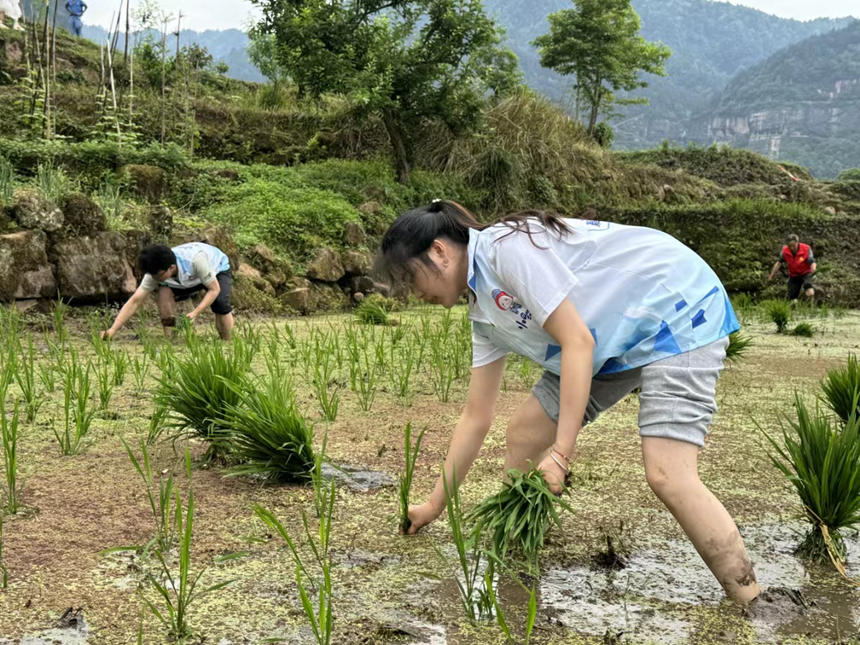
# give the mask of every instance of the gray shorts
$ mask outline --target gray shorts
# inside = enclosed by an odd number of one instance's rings
[[[723,364],[729,340],[725,337],[705,346],[627,371],[593,378],[583,425],[594,421],[602,411],[610,407],[638,387],[640,407],[638,419],[641,437],[670,438],[703,446],[713,414],[716,410],[715,385]],[[560,384],[559,376],[545,371],[531,390],[549,417],[557,423],[559,412]]]

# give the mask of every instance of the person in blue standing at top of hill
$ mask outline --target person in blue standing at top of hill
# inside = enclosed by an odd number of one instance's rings
[[[82,0],[66,0],[65,8],[69,15],[69,31],[76,36],[80,38],[83,24],[81,19],[88,7]]]
[[[119,312],[113,324],[102,336],[112,338],[153,291],[158,290],[157,303],[162,325],[166,335],[170,336],[176,324],[175,313],[175,302],[185,300],[198,291],[206,290],[198,306],[186,315],[193,322],[208,306],[215,315],[215,326],[222,340],[229,340],[234,323],[230,298],[232,287],[231,271],[228,256],[215,246],[198,242],[191,242],[171,248],[164,245],[151,245],[141,250],[139,258],[140,268],[145,274],[141,284]]]
[[[450,308],[466,293],[472,329],[473,367],[465,407],[453,432],[443,471],[449,485],[465,478],[491,425],[508,352],[533,359],[545,369],[528,398],[513,415],[507,429],[505,469],[526,470],[530,463],[537,465],[553,492],[560,493],[572,460],[581,428],[636,388],[640,388],[638,420],[646,481],[680,524],[726,592],[733,600],[750,601],[761,592],[741,535],[726,509],[699,479],[696,463],[715,409],[715,385],[723,364],[729,334],[740,327],[723,286],[709,266],[694,252],[669,235],[656,230],[595,220],[563,219],[547,212],[529,211],[505,217],[493,225],[480,225],[464,207],[452,201],[438,201],[402,214],[384,234],[376,269],[392,284],[410,288],[420,300]],[[442,475],[426,502],[409,507],[410,534],[436,519],[446,507]]]

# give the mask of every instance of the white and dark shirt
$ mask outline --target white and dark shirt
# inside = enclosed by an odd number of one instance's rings
[[[149,273],[145,274],[140,287],[148,291],[152,291],[162,285],[177,289],[187,289],[209,284],[215,279],[218,273],[230,270],[230,266],[228,256],[215,246],[199,242],[193,242],[180,245],[172,248],[177,260],[177,271],[176,275],[160,283]]]
[[[469,316],[472,322],[473,368],[488,364],[511,352],[528,357],[555,374],[559,374],[561,348],[543,328],[546,319],[568,297],[595,337],[592,374],[609,374],[631,369],[714,342],[740,327],[720,279],[696,253],[671,236],[657,230],[593,220],[564,219],[571,232],[562,236],[544,228],[537,219],[528,222],[531,237],[500,223],[481,231],[471,230],[468,248],[468,283],[471,290]]]

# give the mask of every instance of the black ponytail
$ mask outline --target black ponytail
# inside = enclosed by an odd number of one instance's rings
[[[453,201],[435,200],[428,205],[409,210],[397,218],[384,235],[375,267],[376,274],[397,291],[409,287],[414,277],[415,267],[413,261],[418,260],[431,269],[435,267],[426,254],[436,238],[444,238],[458,245],[468,246],[470,229],[481,230],[501,222],[512,230],[501,238],[519,232],[527,233],[532,244],[539,248],[532,236],[537,230],[532,231],[530,224],[537,220],[544,228],[563,236],[571,231],[560,216],[547,211],[529,210],[504,216],[489,224],[482,224],[463,206]]]

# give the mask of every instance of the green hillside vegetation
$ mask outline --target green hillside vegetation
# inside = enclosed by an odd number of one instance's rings
[[[114,116],[99,103],[99,50],[95,45],[58,34],[55,138],[48,142],[39,135],[44,122],[27,117],[30,92],[22,35],[5,31],[0,38],[0,109],[13,117],[0,123],[0,156],[13,171],[0,199],[8,202],[15,187],[35,186],[58,202],[71,191],[87,192],[103,209],[115,230],[152,230],[152,208],[166,206],[173,211],[174,237],[218,223],[230,232],[243,253],[264,242],[299,274],[317,247],[347,248],[341,233],[346,222],[359,222],[368,234],[365,248],[373,250],[389,222],[404,209],[435,198],[456,199],[486,219],[502,212],[526,208],[550,208],[566,214],[657,226],[674,234],[700,252],[733,290],[780,294],[782,285],[765,286],[762,280],[784,233],[792,229],[812,241],[821,258],[823,280],[839,287],[830,291],[843,302],[856,302],[860,293],[860,271],[854,250],[860,241],[860,198],[852,180],[820,184],[801,168],[783,165],[802,181],[794,182],[777,165],[754,153],[720,148],[669,148],[629,154],[611,153],[594,144],[577,123],[545,99],[523,88],[483,101],[476,133],[460,134],[429,118],[415,136],[417,165],[406,184],[397,183],[385,129],[376,117],[358,118],[349,98],[327,94],[317,101],[298,97],[295,86],[274,88],[231,80],[209,69],[191,69],[181,61],[171,61],[165,103],[156,83],[147,82],[146,60],[136,59],[133,117],[128,119],[128,76],[120,61],[118,70],[121,137],[117,141]],[[165,145],[161,144],[161,106],[165,106]],[[14,227],[9,218],[0,216],[0,227]],[[273,300],[261,299],[255,304],[273,307]]]

